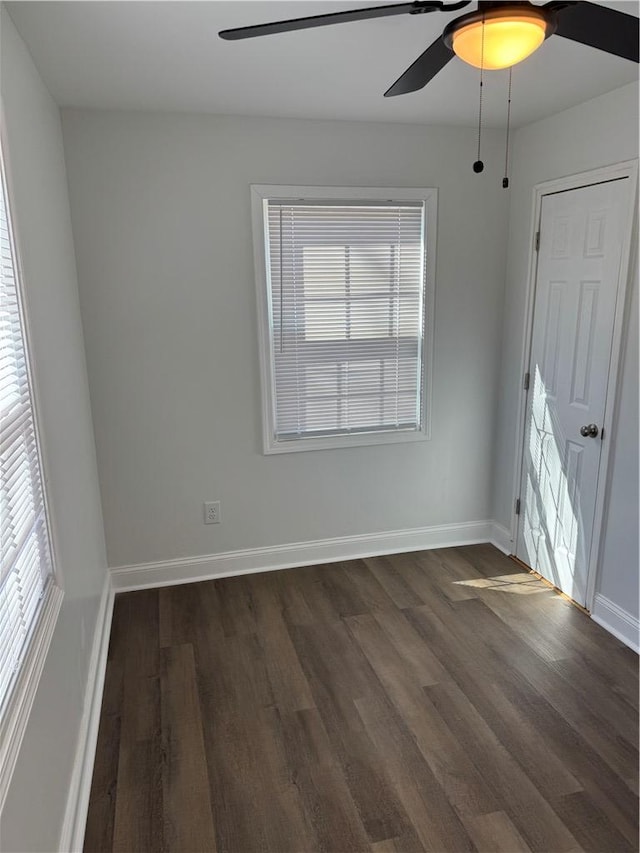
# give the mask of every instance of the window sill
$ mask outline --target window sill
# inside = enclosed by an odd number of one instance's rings
[[[407,431],[360,433],[346,435],[293,439],[282,441],[275,441],[272,436],[264,436],[264,455],[322,450],[331,450],[355,447],[422,442],[430,439],[429,433],[425,430],[418,431],[406,430]]]
[[[0,812],[2,809],[18,756],[50,645],[63,598],[63,591],[53,580],[49,585],[18,677],[12,688],[10,697],[0,722]]]

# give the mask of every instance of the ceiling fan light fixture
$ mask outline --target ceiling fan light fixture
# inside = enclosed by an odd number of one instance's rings
[[[476,13],[471,16],[464,16],[455,23],[449,34],[450,46],[459,58],[475,67],[493,70],[508,68],[525,59],[541,46],[547,36],[551,34],[547,18],[532,7],[524,10],[507,6],[501,9],[491,10],[483,16]]]

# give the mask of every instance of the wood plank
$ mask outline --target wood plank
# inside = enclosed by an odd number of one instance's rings
[[[313,847],[307,849],[345,851],[370,851],[370,842],[344,778],[336,767],[329,765],[308,765],[300,770],[296,778],[296,788],[314,833],[316,841]]]
[[[537,787],[555,797],[581,790],[581,784],[558,757],[547,739],[527,717],[525,700],[516,704],[507,697],[499,679],[509,677],[502,667],[499,671],[496,657],[480,642],[472,626],[458,623],[455,633],[427,608],[423,607],[404,611],[405,615],[429,645],[436,656],[447,663],[447,673],[471,701],[503,745],[525,770]]]
[[[279,708],[293,711],[314,708],[314,702],[310,689],[283,617],[284,608],[276,586],[268,574],[254,576],[248,579],[248,585],[252,598],[256,605],[255,617],[267,675],[274,701]]]
[[[519,575],[524,571],[521,565],[489,544],[480,544],[467,546],[459,546],[451,550],[465,559],[480,573],[484,576],[490,578],[496,575]]]
[[[471,835],[479,853],[531,853],[531,849],[524,840],[504,811],[479,816],[471,821]]]
[[[347,619],[349,628],[384,687],[387,694],[413,736],[423,757],[451,803],[462,818],[497,810],[498,804],[463,749],[453,736],[437,711],[403,666],[403,661],[386,640],[384,633],[371,616],[360,616]]]
[[[483,578],[484,576],[470,561],[465,558],[458,548],[442,548],[438,549],[433,549],[427,552],[417,552],[421,555],[428,554],[437,559],[445,566],[453,579],[464,582],[471,580]]]
[[[120,730],[120,719],[118,715],[109,714],[103,716],[100,723],[93,774],[84,840],[84,850],[88,853],[105,853],[112,850],[117,789]]]
[[[274,580],[274,584],[282,607],[282,617],[286,625],[300,626],[313,624],[318,620],[308,604],[297,581],[293,579],[293,573],[299,570],[292,569],[286,571],[269,573]]]
[[[405,667],[409,670],[416,684],[423,686],[437,683],[449,677],[447,671],[407,619],[405,611],[395,610],[377,610],[373,612],[373,616],[396,651],[402,656]]]
[[[347,562],[338,562],[322,566],[319,570],[320,577],[322,585],[335,611],[340,618],[369,612],[366,603],[359,593],[358,588],[352,581],[348,570],[351,565]]]
[[[370,667],[351,638],[343,622],[333,624],[293,627],[289,629],[296,650],[311,688],[315,706],[319,709],[328,730],[345,725],[355,730],[362,729],[362,724],[353,704],[353,699],[374,693],[381,688],[371,677]]]
[[[399,853],[400,849],[395,842],[399,839],[389,839],[372,844],[371,848],[374,853]]]
[[[332,624],[339,621],[343,616],[366,611],[366,606],[359,596],[356,588],[344,573],[344,563],[310,566],[299,569],[300,577],[296,579],[296,585],[301,591],[304,599],[308,607],[313,614],[313,621]]]
[[[216,842],[210,801],[208,772],[205,757],[202,722],[197,688],[194,656],[191,644],[164,648],[161,660],[161,717],[163,761],[162,771],[164,833],[165,849],[179,851],[216,851]]]
[[[429,851],[453,851],[458,852],[475,850],[474,845],[453,806],[419,750],[412,736],[397,714],[386,702],[372,699],[354,701],[371,740],[385,756],[385,769],[400,801],[423,847]]]
[[[297,712],[281,714],[282,738],[290,774],[315,838],[314,850],[366,850],[370,848],[369,839],[345,778],[333,754],[330,741],[317,710],[312,709]]]
[[[595,750],[579,730],[575,728],[542,696],[536,692],[526,680],[510,673],[509,677],[501,679],[501,688],[523,715],[540,733],[566,769],[579,781],[581,786],[598,802],[598,806],[629,841],[636,840],[638,833],[638,806],[637,799],[626,780],[617,775]],[[634,776],[637,780],[637,770]]]
[[[457,603],[467,623],[473,622],[476,630],[506,664],[521,673],[540,694],[546,697],[549,701],[569,723],[580,731],[592,746],[617,773],[624,777],[632,775],[638,766],[638,751],[614,729],[615,722],[606,718],[604,714],[595,714],[582,703],[577,687],[564,680],[523,642],[479,600]]]
[[[368,558],[363,561],[398,608],[418,606],[424,604],[424,600],[413,590],[404,577],[402,567],[410,559],[405,555],[398,555],[394,558],[386,557],[378,557]]]
[[[113,835],[113,853],[154,853],[164,847],[162,789],[161,770],[163,757],[159,737],[149,741],[138,740],[121,743],[117,785]]]
[[[425,849],[420,843],[416,836],[408,838],[404,837],[389,839],[374,843],[371,846],[373,853],[424,853]]]
[[[638,850],[637,839],[635,844],[626,838],[600,809],[596,803],[587,792],[582,791],[562,797],[555,805],[556,812],[580,843],[581,848],[589,853],[600,853],[611,850],[617,853],[634,853]]]
[[[294,642],[302,661],[335,759],[345,779],[369,838],[374,841],[402,835],[411,836],[411,826],[388,778],[384,758],[374,746],[364,728],[354,700],[358,697],[385,697],[381,687],[373,675],[368,664],[342,624],[301,628],[294,632]]]
[[[460,746],[479,769],[486,785],[507,812],[527,842],[533,850],[573,851],[579,847],[576,840],[526,774],[503,747],[467,698],[457,686],[451,683],[443,683],[425,689],[443,718],[447,719],[450,729]]]
[[[172,645],[173,639],[173,621],[172,612],[174,607],[174,603],[179,593],[167,587],[163,587],[158,590],[158,621],[159,647],[164,648]],[[181,642],[185,642],[184,638]]]
[[[607,684],[597,679],[589,679],[589,666],[581,659],[572,658],[555,661],[552,665],[552,669],[564,679],[578,695],[584,706],[600,719],[605,719],[614,727],[616,734],[623,738],[637,752],[639,744],[638,717],[637,712],[625,698],[611,693]]]
[[[225,636],[235,636],[240,634],[255,633],[256,629],[255,614],[255,608],[247,578],[242,576],[213,581],[213,584],[219,598],[219,606],[218,615],[224,631]]]
[[[162,754],[160,735],[160,708],[158,598],[157,590],[143,590],[121,597],[125,623],[120,640],[123,656],[123,685],[118,770],[113,837],[113,850],[117,853],[126,853],[131,850],[150,851],[161,849],[163,842],[163,809],[161,776]]]
[[[277,709],[274,705],[260,646],[255,635],[238,634],[200,650],[198,665],[198,683],[204,728],[203,732],[210,786],[210,796],[218,849],[232,851],[314,849],[314,836],[303,813],[298,792],[288,770]]]
[[[491,632],[483,632],[471,621],[459,619],[454,633],[425,607],[405,612],[438,655],[456,665],[451,672],[464,690],[470,691],[476,701],[483,695],[482,676],[488,685],[497,684],[496,696],[504,693],[528,726],[537,730],[541,738],[539,759],[526,759],[527,738],[520,738],[517,731],[496,729],[511,752],[518,755],[522,765],[533,780],[552,795],[563,792],[557,785],[566,786],[567,794],[575,790],[575,782],[598,798],[602,809],[627,838],[635,838],[637,834],[637,803],[626,784],[599,755],[579,727],[575,727],[516,669],[510,666],[499,652],[508,641],[504,639],[493,649],[478,641],[479,636],[491,641]],[[467,673],[478,673],[472,689],[467,682],[460,680],[466,671],[465,660],[474,661]],[[554,760],[548,755],[554,752],[564,768],[556,783],[553,780]],[[485,702],[483,712],[487,714]]]
[[[113,842],[120,744],[120,733],[124,680],[124,651],[126,647],[126,630],[128,611],[127,599],[120,595],[115,597],[105,676],[101,713],[85,832],[84,849],[89,853],[99,853],[112,850]]]
[[[523,571],[521,576],[509,575],[497,576],[493,579],[484,578],[486,586],[479,588],[477,597],[524,642],[541,657],[549,662],[568,657],[572,653],[570,647],[562,641],[562,637],[558,631],[549,631],[547,622],[540,619],[537,597],[551,598],[555,607],[550,606],[550,602],[544,601],[544,612],[558,611],[555,616],[567,616],[567,609],[574,609],[570,604],[562,599],[551,589],[540,583],[534,576]],[[521,601],[520,590],[529,591],[526,602]],[[513,577],[519,578],[517,584],[512,581]]]
[[[202,701],[203,717],[210,722],[205,728],[205,749],[209,771],[211,801],[218,849],[240,853],[251,850],[313,850],[316,843],[312,827],[304,812],[300,794],[289,773],[284,756],[284,749],[278,738],[279,727],[276,708],[247,710],[241,717],[213,708],[210,695]]]
[[[365,612],[375,613],[384,612],[396,612],[396,606],[391,598],[369,568],[364,560],[356,560],[344,564],[344,572],[355,588],[361,601],[365,608]]]
[[[457,574],[451,571],[448,563],[441,557],[431,552],[421,552],[415,556],[413,564],[407,567],[407,573],[408,582],[427,603],[434,595],[443,596],[450,601],[465,600],[477,597],[477,590],[472,586],[467,584],[459,583]]]

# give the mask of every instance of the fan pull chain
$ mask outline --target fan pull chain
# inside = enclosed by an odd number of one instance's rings
[[[482,26],[481,51],[480,76],[479,102],[478,131],[477,159],[473,165],[473,169],[475,173],[479,173],[483,171],[484,167],[484,162],[480,159],[481,149],[482,112],[483,90],[484,53],[485,25],[484,15],[483,17]]]
[[[509,151],[510,129],[511,100],[512,92],[512,65],[509,69],[508,96],[507,115],[506,135],[505,158],[505,164],[504,175],[502,183],[503,188],[508,188],[509,186],[508,170],[509,164]]]

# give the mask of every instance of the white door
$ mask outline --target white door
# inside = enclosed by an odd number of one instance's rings
[[[542,201],[531,354],[516,556],[584,607],[586,601],[587,577],[593,528],[604,416],[618,286],[628,206],[629,178],[625,178],[544,196]]]

